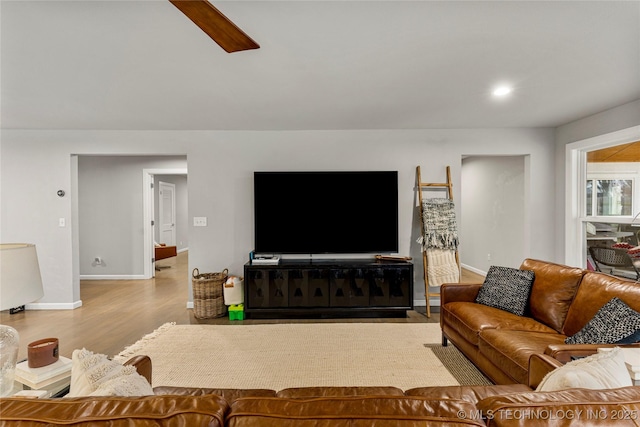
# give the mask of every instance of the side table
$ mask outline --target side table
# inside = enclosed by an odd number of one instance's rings
[[[72,360],[61,356],[58,361],[50,365],[38,368],[29,368],[26,360],[16,365],[15,382],[21,384],[23,390],[27,390],[46,391],[46,395],[40,397],[61,397],[67,394],[69,390],[71,381],[71,370]]]

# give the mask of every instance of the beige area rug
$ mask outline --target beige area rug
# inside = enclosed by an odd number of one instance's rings
[[[440,343],[437,344],[425,344],[425,347],[429,348],[461,385],[492,385],[493,383],[478,370],[451,342],[447,347],[443,347]]]
[[[242,325],[176,325],[169,322],[120,353],[115,359],[122,362],[134,355],[144,354],[151,357],[153,366],[152,385],[221,388],[265,388],[279,390],[290,387],[319,386],[395,386],[404,390],[415,387],[456,385],[460,383],[428,346],[441,341],[439,324],[361,323],[321,323]]]

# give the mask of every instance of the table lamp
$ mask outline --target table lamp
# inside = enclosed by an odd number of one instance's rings
[[[36,249],[35,245],[31,244],[17,243],[11,243],[7,244],[0,244],[0,310],[5,310],[9,309],[12,315],[25,309],[25,304],[36,300],[44,296]]]

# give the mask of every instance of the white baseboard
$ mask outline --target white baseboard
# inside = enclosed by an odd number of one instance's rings
[[[177,250],[177,253],[181,253],[189,250],[189,248],[187,247],[185,248],[184,248]]]
[[[483,271],[473,267],[461,263],[461,267],[465,269],[480,275],[486,276],[487,273]],[[430,298],[430,303],[431,307],[440,305],[440,298],[436,296]],[[414,299],[414,306],[426,306],[426,298],[424,299]],[[436,292],[436,288],[430,287],[430,291]]]
[[[414,299],[414,306],[423,307],[427,306],[426,305],[426,299]],[[431,297],[429,301],[430,301],[430,306],[439,306],[440,304],[440,298],[438,297]]]
[[[26,310],[72,310],[78,308],[82,306],[82,300],[80,300],[70,303],[30,303],[25,306]]]
[[[149,279],[143,275],[80,275],[80,280],[138,280]]]
[[[473,267],[469,266],[465,264],[461,264],[461,267],[465,269],[480,275],[486,276],[487,272],[483,271]]]

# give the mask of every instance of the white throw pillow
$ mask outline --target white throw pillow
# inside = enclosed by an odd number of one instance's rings
[[[155,395],[148,381],[136,372],[135,373],[112,378],[99,385],[99,387],[93,392],[88,395],[92,396],[138,396]],[[125,369],[130,367],[124,367]]]
[[[72,355],[72,366],[70,391],[67,397],[92,396],[136,396],[153,395],[153,389],[147,380],[137,372],[134,366],[124,366],[117,362],[108,359],[106,355],[94,353],[85,349],[74,351]]]
[[[617,347],[612,350],[596,354],[570,362],[554,370],[546,375],[536,389],[536,391],[551,391],[575,388],[598,389],[607,389],[618,388],[632,385],[631,378],[625,364],[624,356],[620,348]]]

